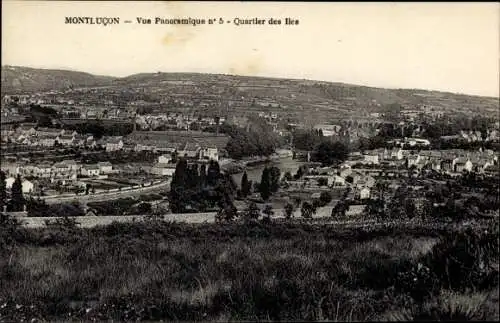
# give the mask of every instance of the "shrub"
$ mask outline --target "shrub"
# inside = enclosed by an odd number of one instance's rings
[[[430,253],[422,258],[422,262],[428,266],[432,272],[436,274],[444,288],[460,291],[481,289],[491,277],[491,259],[498,259],[499,238],[497,234],[490,232],[476,232],[472,229],[469,229],[464,232],[452,235],[445,236],[442,241],[435,245]],[[495,271],[493,276],[498,275],[498,271]]]
[[[303,203],[301,209],[301,215],[305,218],[312,218],[312,216],[314,212],[314,206],[310,203],[306,201],[304,202]]]
[[[327,186],[328,184],[328,179],[324,177],[320,177],[322,178],[318,178],[317,181],[319,186]]]
[[[323,207],[332,201],[332,196],[330,192],[325,192],[327,191],[320,193],[320,200]]]
[[[285,217],[288,219],[290,219],[292,216],[294,209],[294,208],[293,204],[289,203],[287,203],[284,208],[285,213]]]

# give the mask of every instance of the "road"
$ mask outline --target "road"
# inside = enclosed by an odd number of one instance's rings
[[[83,202],[96,202],[105,201],[113,199],[132,197],[133,196],[163,189],[168,189],[171,182],[168,181],[156,184],[150,186],[142,187],[135,189],[118,191],[114,192],[104,193],[100,193],[85,195],[75,195],[60,197],[40,197],[45,200],[47,204],[56,204],[60,203],[76,201]]]

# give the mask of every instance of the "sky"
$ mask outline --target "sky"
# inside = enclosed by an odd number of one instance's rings
[[[500,3],[381,3],[229,2],[114,2],[2,1],[2,65],[71,69],[102,75],[123,76],[147,72],[194,72],[309,79],[391,88],[416,88],[499,97]],[[65,24],[65,17],[81,17],[120,17],[120,25]],[[154,24],[155,17],[164,18],[205,18],[207,24],[195,26]],[[234,25],[234,18],[245,19],[265,19],[266,25]],[[143,25],[136,22],[137,17],[151,18],[153,25]],[[300,20],[298,25],[284,25],[287,17]],[[268,25],[269,18],[282,19],[282,25]],[[215,24],[209,25],[208,18],[217,19]],[[225,24],[218,24],[219,18],[223,18]],[[123,20],[132,20],[132,24],[125,24]]]

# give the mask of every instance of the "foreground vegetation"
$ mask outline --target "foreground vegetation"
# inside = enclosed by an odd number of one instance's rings
[[[68,223],[59,223],[43,229],[25,229],[5,220],[0,229],[0,321],[41,320],[234,320],[347,320],[498,319],[498,223],[482,228],[463,230],[389,227],[382,229],[334,229],[330,226],[301,223],[263,223],[195,225],[156,222],[117,224],[89,229],[80,229]]]

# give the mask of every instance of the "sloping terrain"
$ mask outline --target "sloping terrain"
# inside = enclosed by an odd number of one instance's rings
[[[387,89],[339,83],[305,80],[190,73],[140,73],[121,78],[98,76],[81,72],[37,69],[21,67],[2,66],[2,94],[29,93],[40,91],[59,90],[80,87],[106,87],[95,90],[97,94],[105,96],[114,95],[122,98],[130,91],[137,92],[139,88],[142,95],[146,95],[156,102],[172,98],[191,103],[185,106],[203,106],[209,104],[216,106],[229,106],[233,110],[244,112],[253,110],[284,111],[313,115],[317,110],[322,117],[325,112],[333,116],[346,117],[369,117],[369,113],[384,111],[387,105],[395,103],[410,107],[427,105],[436,111],[453,114],[498,116],[499,98],[412,89]]]
[[[1,88],[2,94],[16,94],[55,90],[65,90],[74,87],[86,87],[106,85],[114,78],[105,76],[97,76],[88,73],[64,70],[37,69],[25,67],[2,66],[1,75]]]

